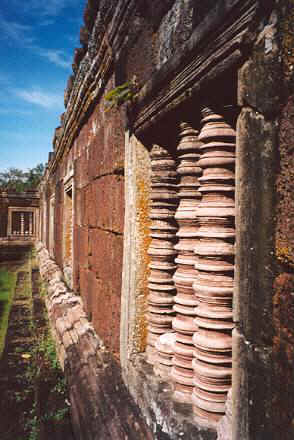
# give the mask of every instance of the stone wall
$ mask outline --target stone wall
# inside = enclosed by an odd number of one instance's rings
[[[104,419],[109,411],[120,426],[122,416],[128,419],[132,411],[139,417],[132,398],[136,401],[153,432],[153,438],[175,439],[184,438],[214,439],[217,435],[215,429],[199,428],[188,408],[172,403],[170,386],[154,377],[143,359],[146,342],[146,304],[148,276],[150,165],[149,152],[153,144],[163,145],[175,158],[179,123],[184,120],[199,130],[200,106],[211,104],[222,107],[230,123],[237,126],[237,178],[236,185],[237,229],[234,306],[233,391],[227,406],[227,414],[218,427],[219,439],[252,439],[275,438],[282,429],[291,435],[293,427],[292,401],[287,390],[292,389],[291,366],[293,359],[292,302],[293,272],[292,181],[293,149],[291,145],[293,126],[293,97],[291,93],[293,74],[291,15],[291,1],[284,0],[277,5],[274,1],[258,0],[211,2],[167,0],[163,1],[103,0],[97,2],[90,0],[87,4],[80,36],[82,47],[75,50],[72,75],[69,79],[65,95],[66,112],[61,116],[61,125],[55,131],[53,148],[41,187],[42,206],[41,239],[47,248],[53,242],[51,257],[55,259],[73,293],[63,284],[50,284],[51,270],[43,269],[50,286],[48,303],[56,333],[65,367],[72,385],[73,413],[77,429],[84,433],[81,438],[94,438],[105,421],[106,430],[100,438],[117,429],[111,421]],[[60,309],[52,303],[54,297],[61,308],[64,288],[74,304],[79,304],[82,322],[76,329],[92,328],[84,342],[81,334],[68,337],[75,323],[68,324]],[[136,82],[138,87],[135,99],[108,110],[105,95],[126,81]],[[124,411],[110,405],[110,400],[123,395],[129,403]],[[87,429],[88,416],[84,411],[92,397],[94,421]],[[105,385],[109,374],[113,374],[119,391]],[[102,405],[94,396],[97,390],[105,396]],[[71,256],[70,249],[70,217],[73,227]],[[114,438],[123,438],[131,423],[122,434],[115,431]],[[72,195],[72,213],[67,199],[69,190]],[[101,362],[109,364],[109,370],[98,367]],[[49,260],[43,248],[39,258]],[[124,382],[132,396],[128,394],[121,381],[121,369]],[[91,381],[91,375],[97,372],[97,379]],[[148,435],[140,421],[140,429]]]
[[[292,96],[293,76],[289,75],[289,52],[283,57],[285,40],[288,45],[292,31],[287,26],[292,2],[284,2],[283,6],[271,13],[258,37],[251,55],[239,72],[239,103],[242,108],[238,121],[239,144],[238,161],[238,227],[235,302],[235,383],[236,389],[234,395],[235,409],[234,438],[269,438],[277,439],[281,436],[286,439],[293,438],[293,378],[290,373],[290,366],[293,362],[293,296],[291,292],[293,285],[293,221],[293,182],[291,178],[293,163],[293,150],[290,146],[293,129],[293,100]]]

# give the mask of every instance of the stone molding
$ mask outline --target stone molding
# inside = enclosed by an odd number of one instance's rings
[[[53,171],[66,149],[71,147],[73,141],[84,121],[85,114],[89,111],[94,102],[100,97],[104,89],[110,71],[113,66],[114,59],[119,59],[123,47],[126,39],[129,20],[135,9],[136,0],[119,0],[110,23],[104,24],[100,14],[98,13],[91,37],[92,41],[92,45],[97,45],[95,39],[99,38],[100,45],[94,53],[89,48],[91,45],[89,43],[87,52],[79,66],[78,71],[75,76],[74,82],[67,106],[67,111],[62,117],[62,127],[58,127],[58,135],[54,139],[54,147],[55,153],[54,158],[49,165],[49,169]],[[100,28],[100,34],[96,36],[97,30],[96,28]]]
[[[199,91],[202,86],[237,63],[242,57],[242,44],[254,39],[253,22],[262,0],[225,0],[211,10],[202,23],[197,26],[189,40],[162,66],[142,88],[131,116],[136,133],[146,130],[157,120],[191,96]],[[102,95],[110,73],[114,65],[120,58],[124,48],[128,41],[128,28],[130,20],[138,6],[134,0],[118,0],[111,3],[112,16],[104,11],[101,4],[87,46],[87,52],[79,63],[71,85],[66,111],[61,118],[61,126],[54,138],[54,156],[48,165],[50,173],[54,171],[64,152],[71,148],[74,140],[83,124],[86,115]],[[102,17],[101,7],[106,16]]]
[[[182,46],[142,88],[133,114],[134,130],[137,134],[144,131],[165,114],[200,91],[200,88],[238,63],[242,56],[242,47],[245,39],[250,40],[251,27],[258,9],[259,1],[255,0],[242,1],[238,0],[225,0],[216,4],[201,23],[197,26],[189,40]]]

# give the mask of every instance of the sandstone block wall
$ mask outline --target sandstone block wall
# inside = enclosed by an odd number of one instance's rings
[[[291,0],[279,2],[264,0],[185,1],[171,0],[145,2],[132,0],[92,0],[87,3],[80,37],[82,47],[75,51],[72,75],[69,79],[65,95],[66,110],[55,133],[53,148],[42,185],[44,224],[42,240],[48,249],[50,240],[50,198],[54,197],[54,259],[68,278],[65,221],[68,178],[72,176],[73,211],[72,286],[75,295],[67,290],[73,301],[83,305],[82,322],[85,329],[91,324],[106,350],[110,371],[99,370],[98,376],[104,378],[114,369],[116,375],[122,366],[124,380],[152,429],[154,438],[180,439],[183,431],[187,438],[215,438],[216,431],[200,431],[187,410],[182,411],[170,400],[164,402],[164,396],[171,396],[170,390],[154,378],[144,363],[146,328],[145,314],[148,271],[148,201],[150,186],[149,153],[154,143],[162,145],[175,155],[179,123],[184,120],[199,129],[199,105],[214,103],[231,107],[237,121],[237,211],[236,281],[234,298],[235,330],[233,353],[233,394],[227,405],[227,415],[219,427],[219,438],[228,439],[233,435],[234,440],[276,438],[282,430],[291,436],[293,425],[292,401],[288,390],[294,388],[291,367],[293,362],[292,299],[293,282],[292,181],[293,75]],[[95,388],[101,386],[107,395],[117,396],[98,379],[82,387],[83,380],[74,383],[74,376],[89,378],[88,371],[93,372],[86,342],[73,333],[73,343],[59,338],[60,344],[69,344],[67,354],[74,360],[67,369],[73,388],[73,405],[77,426],[86,432],[84,409]],[[137,80],[139,91],[134,102],[106,111],[105,94],[121,83]],[[57,311],[52,316],[52,325],[67,326]],[[103,401],[97,411],[120,415]],[[80,359],[84,368],[74,370],[74,364],[80,365]],[[120,353],[121,366],[116,363]]]

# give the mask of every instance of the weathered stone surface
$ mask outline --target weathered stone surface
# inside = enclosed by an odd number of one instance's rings
[[[294,136],[294,96],[290,94],[285,105],[282,110],[279,131],[279,144],[280,166],[276,182],[277,196],[277,222],[276,227],[275,250],[278,261],[282,264],[288,266],[288,270],[294,268],[294,159],[293,144],[292,140]]]
[[[272,292],[273,274],[272,270],[274,254],[274,225],[275,205],[274,192],[277,151],[277,127],[274,121],[266,121],[262,115],[246,107],[240,114],[237,125],[237,171],[236,175],[237,181],[238,203],[236,207],[236,220],[238,233],[236,263],[236,295],[234,303],[234,320],[241,323],[244,334],[247,339],[256,343],[271,343],[273,332],[271,326],[263,324],[272,322]]]
[[[238,426],[234,440],[273,438],[272,427],[281,434],[282,427],[291,427],[292,414],[286,407],[293,402],[287,395],[287,389],[292,390],[292,321],[293,223],[291,219],[294,189],[291,182],[293,100],[283,88],[284,104],[280,101],[281,71],[282,66],[290,86],[292,67],[291,0],[276,2],[264,0],[182,1],[90,0],[86,9],[84,30],[80,33],[83,49],[87,52],[75,60],[75,77],[70,80],[66,96],[67,110],[54,141],[54,153],[46,170],[44,200],[53,195],[57,182],[61,184],[56,193],[56,259],[61,268],[63,261],[63,234],[62,229],[63,181],[69,163],[74,162],[75,184],[74,269],[75,289],[81,293],[87,313],[108,348],[118,353],[122,250],[122,232],[125,232],[125,259],[129,265],[124,271],[124,290],[121,350],[124,370],[133,374],[124,374],[127,384],[140,404],[156,438],[207,438],[191,421],[191,413],[182,416],[169,401],[169,397],[151,374],[146,375],[132,355],[145,349],[148,248],[148,180],[132,155],[135,142],[130,142],[126,150],[132,160],[124,170],[124,124],[128,122],[131,135],[140,134],[146,152],[154,142],[172,140],[178,123],[193,107],[196,122],[200,103],[204,97],[219,100],[224,96],[229,104],[236,102],[236,69],[244,62],[240,69],[238,90],[241,112],[238,123],[237,224],[239,229],[237,241],[237,288],[235,294],[235,319],[241,342],[235,345],[234,372],[233,388],[234,420]],[[105,389],[96,381],[95,368],[109,361],[94,356],[87,337],[83,338],[79,352],[73,344],[77,337],[84,335],[82,321],[75,322],[75,329],[67,332],[65,337],[81,370],[71,375],[79,378],[71,384],[76,425],[91,438],[93,425],[87,426],[86,394],[96,388]],[[132,77],[137,76],[140,92],[132,112],[127,108],[129,119],[125,120],[124,112],[116,109],[106,111],[104,94]],[[55,267],[52,261],[42,268],[45,278],[52,281],[48,291],[52,301],[48,308],[58,320],[62,315],[61,306],[64,302],[73,308],[78,299],[62,289],[58,276],[53,283]],[[232,261],[215,261],[200,254],[207,245],[210,225],[202,224],[200,232],[206,241],[198,246],[197,271],[232,271]],[[208,246],[213,258],[220,249],[232,253],[233,243],[221,247],[219,238],[228,233],[233,238],[233,229],[218,223],[212,230],[218,237]],[[227,287],[231,296],[232,286],[224,286],[227,280],[214,275],[202,279],[202,286],[209,281],[213,288]],[[200,306],[198,320],[200,324],[219,325]],[[128,184],[127,213],[123,229],[123,189],[124,173]],[[116,428],[101,426],[101,436],[115,438]],[[105,408],[115,420],[116,414],[106,398]],[[281,13],[277,22],[271,11],[275,3]],[[230,201],[228,197],[220,197],[216,209]],[[217,312],[227,316],[222,321],[227,325],[228,311],[222,308]],[[280,135],[280,173],[277,143]],[[79,402],[79,393],[85,386],[85,396]],[[274,415],[270,404],[280,406]],[[151,278],[158,274],[157,268],[152,268]],[[91,406],[88,413],[95,419],[95,412]],[[65,349],[61,346],[62,359],[66,359]],[[162,187],[154,191],[164,196]],[[110,423],[102,407],[103,419]],[[203,163],[208,164],[211,158],[206,156]],[[199,353],[207,358],[213,354]]]
[[[281,78],[281,65],[283,48],[277,45],[288,40],[287,35],[282,32],[277,39],[276,27],[282,30],[290,17],[284,17],[287,1],[284,8],[279,9],[279,26],[276,21],[276,15],[272,14],[258,38],[252,56],[241,70],[239,93],[240,103],[245,106],[239,118],[238,166],[237,179],[238,183],[237,262],[235,309],[235,317],[238,327],[234,335],[235,344],[233,398],[235,415],[233,423],[233,439],[269,438],[278,439],[282,436],[286,439],[293,437],[293,415],[291,397],[293,393],[293,379],[289,374],[289,365],[293,362],[292,319],[292,258],[293,238],[290,218],[293,210],[292,183],[290,166],[293,156],[291,141],[291,117],[293,104],[288,92],[288,85]],[[257,373],[262,380],[263,386],[259,385]],[[285,94],[286,102],[282,103],[281,95]],[[276,117],[282,107],[281,119]],[[260,81],[266,75],[267,71],[267,81]],[[246,192],[244,187],[246,181]]]
[[[272,384],[273,390],[271,404],[274,409],[273,418],[273,432],[274,438],[278,438],[279,433],[283,432],[284,440],[289,440],[293,438],[294,432],[294,383],[293,372],[294,350],[294,273],[281,273],[275,280],[274,286],[275,292],[273,300],[274,309],[273,314],[274,324],[273,359],[273,380]]]
[[[195,13],[196,5],[194,0],[184,0],[186,1],[177,0],[172,7],[164,17],[158,29],[159,50],[157,56],[157,68],[159,68],[172,56],[176,49],[184,43],[191,35],[193,28],[193,17]]]
[[[89,189],[90,195],[86,202],[86,209],[89,214],[88,218],[89,226],[93,228],[97,227],[101,229],[106,230],[115,234],[122,234],[124,222],[124,211],[121,203],[124,197],[124,181],[121,175],[109,175],[100,178],[93,181]]]
[[[58,351],[61,355],[61,362],[66,374],[70,391],[71,411],[74,432],[79,439],[84,440],[103,439],[109,438],[118,440],[126,438],[136,440],[152,440],[152,435],[142,419],[138,409],[123,383],[119,366],[110,353],[106,351],[90,323],[85,324],[85,312],[83,311],[81,299],[69,290],[63,297],[58,297],[60,301],[54,300],[54,286],[56,286],[56,279],[55,272],[59,272],[58,266],[50,259],[47,251],[41,246],[37,245],[41,274],[53,291],[46,299],[50,323],[55,334]]]
[[[97,332],[102,338],[107,347],[118,354],[119,350],[119,332],[120,320],[121,288],[121,273],[119,269],[122,259],[122,249],[123,245],[122,238],[110,232],[97,229],[91,229],[89,237],[90,242],[89,253],[89,265],[91,274],[88,278],[88,290],[84,292],[85,297],[91,297],[91,312],[93,325]],[[101,252],[101,243],[103,243],[103,252]]]
[[[278,17],[276,12],[274,12],[263,30],[259,35],[254,48],[253,54],[249,59],[242,67],[239,72],[239,82],[240,86],[238,90],[238,100],[240,106],[249,106],[268,118],[278,114],[280,109],[280,102],[281,98],[280,93],[282,68],[278,60],[279,53],[278,34],[277,24],[278,26]],[[266,76],[266,81],[263,80]]]
[[[130,370],[129,385],[132,395],[139,406],[148,424],[152,428],[154,439],[159,440],[178,440],[183,439],[216,440],[217,434],[213,428],[201,427],[194,422],[192,414],[191,405],[183,403],[174,402],[172,398],[172,389],[170,384],[160,379],[153,374],[152,367],[148,365],[142,356],[136,356],[132,361]]]
[[[270,396],[272,392],[272,347],[264,345],[258,345],[245,340],[243,336],[235,329],[233,333],[233,361],[235,378],[236,384],[239,384],[238,389],[234,390],[234,381],[233,384],[233,400],[235,416],[233,422],[233,439],[256,439],[265,440],[269,438],[278,438],[274,432],[273,427],[273,416],[275,409],[272,404]]]
[[[217,427],[217,431],[218,435],[217,440],[231,440],[232,438],[232,416],[233,409],[232,394],[232,390],[230,389],[228,393],[226,402],[225,407],[225,414],[220,421]]]

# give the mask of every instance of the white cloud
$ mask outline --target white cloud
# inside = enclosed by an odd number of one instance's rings
[[[0,108],[0,114],[5,115],[11,115],[9,114],[15,115],[19,115],[24,116],[31,115],[32,113],[32,111],[28,110],[24,110],[12,108]]]
[[[46,109],[54,109],[63,107],[63,99],[62,95],[46,92],[38,88],[34,88],[30,90],[20,89],[14,89],[13,91],[15,95],[27,102],[33,104],[40,106]]]
[[[67,7],[73,7],[82,0],[25,0],[27,1],[19,0],[14,0],[13,2],[15,6],[21,9],[26,13],[32,14],[36,14],[41,17],[54,17],[60,14],[63,9]]]
[[[31,31],[31,26],[21,24],[16,22],[8,21],[0,14],[0,38],[9,40],[10,41],[27,46],[33,44],[34,38],[27,34]]]
[[[58,66],[66,69],[70,69],[71,65],[71,58],[66,55],[62,50],[48,50],[36,47],[36,50],[39,55],[47,59],[54,64]]]
[[[70,69],[71,65],[71,58],[65,54],[63,50],[46,49],[39,46],[36,42],[35,38],[31,34],[33,29],[29,26],[14,22],[7,21],[4,17],[0,15],[0,38],[4,39],[17,44],[19,46],[32,51],[32,52],[41,57],[46,59],[57,66],[66,69]]]

